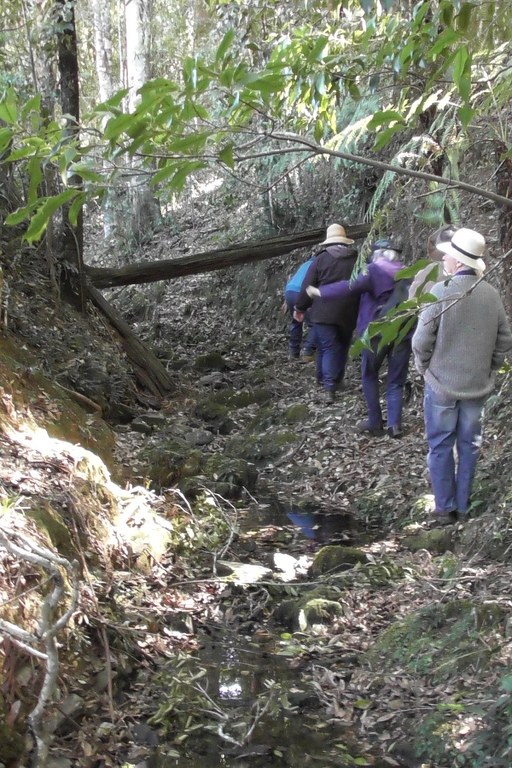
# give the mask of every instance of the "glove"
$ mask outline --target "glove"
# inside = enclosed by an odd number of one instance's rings
[[[307,293],[310,298],[319,297],[321,296],[321,293],[319,289],[313,286],[309,286],[305,289]]]

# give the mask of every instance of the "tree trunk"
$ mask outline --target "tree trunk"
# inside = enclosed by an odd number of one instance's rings
[[[134,112],[139,101],[138,91],[149,78],[148,74],[149,16],[147,4],[147,0],[126,0],[125,9],[126,68],[128,92],[128,111]],[[135,176],[130,186],[131,210],[130,222],[132,238],[139,244],[142,240],[142,233],[151,232],[161,221],[161,213],[158,201],[145,183],[141,184],[139,179]],[[137,167],[137,160],[133,159],[132,164],[133,169]]]
[[[110,4],[104,0],[91,0],[93,15],[93,24],[95,51],[95,64],[98,81],[99,98],[101,102],[105,102],[113,95],[116,90],[113,79],[112,68],[112,27],[110,13]]]
[[[497,146],[496,153],[496,160],[498,164],[498,168],[496,174],[496,187],[497,193],[504,197],[512,199],[512,159],[507,156],[507,147],[501,143]],[[502,205],[500,215],[500,243],[505,253],[512,248],[512,209]],[[505,262],[503,268],[503,274],[505,282],[506,290],[504,294],[504,301],[509,314],[512,314],[512,259],[509,257]]]
[[[317,229],[278,237],[235,245],[228,248],[209,251],[199,254],[176,259],[134,264],[118,269],[111,269],[86,267],[87,274],[92,284],[98,288],[106,288],[125,285],[146,283],[170,279],[187,275],[203,273],[284,255],[299,248],[311,247],[321,242],[325,234],[325,229]],[[365,237],[370,230],[370,226],[365,224],[346,226],[347,235],[355,239]]]
[[[62,114],[67,123],[67,134],[70,144],[74,143],[78,134],[80,114],[79,99],[79,79],[77,38],[75,18],[75,0],[55,0],[57,15],[58,64],[60,79],[60,95]],[[69,206],[64,206],[62,212],[61,246],[60,251],[66,273],[64,287],[67,291],[67,299],[73,301],[78,293],[80,310],[85,311],[86,303],[86,289],[83,264],[83,219],[82,208],[79,212],[76,225],[72,225],[69,220]],[[81,187],[82,183],[79,176],[75,175],[68,179],[69,186]],[[78,285],[75,285],[74,272],[78,270]],[[71,265],[72,269],[67,269],[65,265]]]

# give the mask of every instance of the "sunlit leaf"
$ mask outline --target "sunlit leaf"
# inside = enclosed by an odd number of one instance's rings
[[[235,38],[235,33],[234,29],[229,29],[224,36],[221,42],[216,51],[215,60],[217,64],[223,61],[228,50],[232,44]]]

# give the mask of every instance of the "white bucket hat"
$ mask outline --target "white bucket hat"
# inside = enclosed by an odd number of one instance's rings
[[[460,262],[474,269],[478,272],[484,272],[486,268],[486,264],[481,257],[484,253],[486,244],[485,239],[481,234],[471,229],[465,228],[461,228],[456,231],[449,242],[438,243],[436,247],[440,251],[451,256]]]
[[[345,228],[341,225],[337,224],[332,224],[327,228],[326,233],[326,239],[319,245],[338,244],[345,244],[349,245],[354,243],[354,240],[347,237]]]

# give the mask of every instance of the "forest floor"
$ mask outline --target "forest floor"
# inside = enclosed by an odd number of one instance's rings
[[[412,371],[402,439],[373,438],[357,432],[356,422],[365,416],[358,361],[349,363],[345,387],[333,405],[326,406],[315,382],[314,365],[287,361],[286,324],[279,314],[279,296],[270,297],[265,323],[236,315],[227,277],[202,275],[170,284],[158,310],[158,331],[152,316],[134,327],[153,344],[175,379],[176,389],[159,411],[166,427],[135,432],[129,424],[117,425],[112,455],[106,436],[96,440],[119,482],[119,504],[131,506],[131,523],[143,507],[188,519],[188,527],[176,529],[184,541],[139,570],[126,546],[102,577],[92,554],[99,542],[80,545],[91,571],[69,645],[75,650],[60,686],[60,713],[75,695],[80,705],[61,718],[51,752],[55,768],[146,765],[151,753],[154,765],[196,766],[193,743],[197,711],[205,706],[197,688],[174,670],[173,695],[165,715],[159,665],[185,651],[196,654],[217,625],[258,648],[262,667],[275,657],[285,658],[295,696],[314,693],[315,702],[294,707],[312,735],[326,723],[343,726],[359,746],[344,754],[335,741],[323,765],[426,766],[509,766],[511,613],[510,588],[510,493],[506,470],[512,454],[510,372],[502,377],[498,394],[490,401],[471,521],[439,531],[431,529],[422,417],[422,384]],[[60,509],[65,520],[79,463],[66,444],[56,444],[43,461],[35,440],[21,437],[21,412],[56,420],[67,407],[40,381],[23,403],[18,396],[40,374],[78,390],[81,364],[92,359],[102,371],[117,365],[117,385],[125,393],[131,375],[113,336],[97,316],[89,322],[65,309],[57,312],[49,286],[35,265],[16,292],[3,338],[31,354],[30,362],[7,366],[0,377],[2,414],[0,496],[5,521],[34,498]],[[259,472],[255,486],[233,501],[212,490],[210,516],[184,496],[183,486],[148,491],[147,450],[164,457],[172,433],[196,434],[195,450],[204,457],[246,458]],[[319,765],[313,753],[298,760],[290,745],[273,744],[270,752],[259,729],[265,717],[239,714],[243,737],[228,725],[234,712],[220,712],[216,738],[240,765]],[[288,597],[298,606],[303,585],[328,587],[329,603],[338,602],[339,612],[310,622],[280,623],[278,606]],[[4,666],[4,708],[12,724],[31,699],[26,685],[41,679],[39,671],[20,682],[24,654]],[[365,557],[357,567],[340,573],[311,571],[317,552],[330,543],[358,549]],[[229,428],[220,430],[201,416],[200,404],[223,393],[230,392]],[[7,605],[27,580],[11,557],[3,560],[2,592]],[[262,566],[265,580],[226,586],[220,570],[238,565]],[[211,538],[198,543],[199,532],[217,515],[225,524],[212,562]],[[89,429],[91,451],[99,432],[97,413],[83,417],[82,439]],[[71,673],[78,654],[105,683],[92,686],[83,666]],[[220,361],[208,369],[196,362],[214,352]],[[154,752],[165,745],[168,762],[154,762]],[[305,514],[307,533],[288,514]],[[236,401],[234,394],[257,394],[256,398]],[[228,765],[226,756],[204,765]]]

